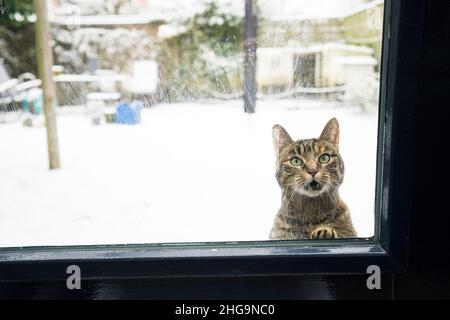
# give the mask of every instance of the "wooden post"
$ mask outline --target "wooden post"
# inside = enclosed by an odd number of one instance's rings
[[[47,141],[49,164],[49,169],[56,169],[60,167],[59,151],[55,110],[56,98],[56,92],[52,74],[53,58],[52,51],[50,47],[50,33],[47,12],[47,5],[46,0],[33,0],[33,3],[37,19],[36,20],[36,48],[37,62],[39,77],[42,82],[42,86],[44,97],[44,112],[46,121]]]
[[[244,107],[246,113],[255,113],[256,93],[257,89],[256,84],[256,61],[257,57],[256,53],[257,47],[257,25],[256,4],[256,0],[245,0],[244,36]]]

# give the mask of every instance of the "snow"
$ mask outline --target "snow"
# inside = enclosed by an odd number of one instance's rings
[[[214,3],[218,6],[218,15],[229,15],[243,17],[244,15],[244,0],[206,0],[202,1],[194,0],[172,0],[168,1],[148,1],[143,9],[144,12],[157,12],[168,17],[167,21],[174,21],[176,20],[181,21],[191,17],[204,11],[205,7],[208,3]]]
[[[1,93],[8,90],[12,89],[18,84],[18,80],[16,79],[10,79],[5,81],[1,83],[0,84],[0,93]]]
[[[244,13],[244,0],[207,0],[203,1],[193,0],[183,0],[131,2],[126,2],[121,4],[119,14],[112,14],[112,10],[108,7],[112,4],[111,1],[107,1],[95,3],[87,2],[74,5],[70,4],[66,0],[59,5],[54,7],[50,7],[49,19],[51,24],[58,25],[72,26],[97,25],[129,25],[146,24],[154,22],[168,22],[181,21],[193,17],[194,15],[202,12],[208,2],[215,2],[218,6],[218,14],[231,15],[243,17]],[[215,22],[210,22],[221,24],[215,17]]]
[[[375,0],[365,3],[363,3],[353,8],[346,12],[344,17],[347,17],[360,12],[365,11],[372,8],[376,7],[382,4],[384,4],[384,0]]]
[[[74,26],[95,26],[118,25],[134,25],[149,24],[154,22],[165,21],[169,18],[163,15],[154,15],[132,14],[123,14],[121,15],[86,15],[54,16],[49,19],[51,24],[55,25]]]
[[[101,244],[267,240],[272,223],[280,204],[280,190],[274,177],[275,159],[272,147],[271,128],[276,123],[283,125],[294,138],[318,137],[327,120],[336,116],[341,126],[341,151],[346,167],[345,179],[341,189],[341,196],[348,204],[359,236],[368,237],[374,234],[374,212],[377,117],[376,112],[362,113],[354,108],[344,107],[336,102],[324,102],[302,99],[286,100],[262,100],[257,102],[256,114],[244,114],[241,100],[224,102],[157,105],[142,112],[142,123],[135,126],[108,124],[93,127],[85,113],[58,113],[58,124],[62,169],[48,171],[45,128],[25,128],[19,122],[0,125],[0,196],[0,247],[17,246]]]
[[[239,68],[243,62],[243,54],[230,55],[225,57],[217,55],[213,50],[204,45],[200,45],[200,56],[202,60],[206,62],[206,67],[210,73],[216,74],[220,72],[228,73],[230,74],[237,73]]]
[[[364,0],[317,0],[313,1],[307,0],[259,0],[258,3],[265,19],[275,21],[295,21],[333,19],[343,19],[352,15],[372,8],[384,3],[384,0],[376,0],[368,2]]]
[[[132,75],[129,82],[125,83],[128,90],[133,93],[140,94],[151,94],[156,92],[158,81],[159,83],[158,72],[158,65],[156,61],[152,60],[137,60],[132,62]]]
[[[165,25],[160,25],[158,28],[157,37],[161,39],[170,38],[174,37],[187,31],[186,27],[182,25],[170,24],[163,24]]]
[[[121,82],[129,80],[127,75],[123,74],[98,75],[84,74],[63,74],[55,76],[53,78],[55,82],[106,82],[117,81]]]
[[[11,79],[5,65],[3,63],[4,59],[3,56],[0,60],[0,87],[1,89],[2,84],[7,81]],[[2,42],[0,42],[0,43],[3,46]]]
[[[16,85],[14,89],[15,90],[19,92],[28,90],[34,88],[40,87],[41,85],[41,80],[39,79],[35,79],[37,80],[33,80],[22,82]],[[1,93],[1,89],[0,91]]]
[[[368,56],[339,56],[335,58],[335,60],[336,64],[347,65],[360,65],[373,66],[377,65],[377,61],[375,58]]]
[[[320,44],[315,44],[310,46],[304,47],[295,47],[281,48],[287,50],[291,50],[292,52],[305,53],[312,53],[330,50],[339,50],[365,54],[373,54],[374,50],[369,47],[345,44],[341,43],[331,42]]]
[[[116,92],[93,92],[88,94],[87,95],[87,100],[116,100],[120,99],[120,94]]]
[[[209,2],[216,3],[221,14],[243,17],[244,13],[244,0],[207,0],[203,1],[193,0],[172,0],[168,1],[150,1],[125,3],[120,6],[120,14],[111,14],[112,10],[108,8],[112,1],[84,2],[79,2],[73,5],[64,1],[57,7],[51,7],[49,16],[51,24],[68,26],[87,25],[101,25],[144,24],[162,21],[170,22],[183,20],[194,16],[204,10],[205,4]],[[376,0],[368,2],[364,0],[318,0],[314,1],[306,0],[258,0],[258,6],[264,19],[275,21],[295,21],[325,19],[341,19],[384,3],[384,0]],[[213,21],[208,22],[212,24],[216,23],[220,24],[219,17],[213,17]]]

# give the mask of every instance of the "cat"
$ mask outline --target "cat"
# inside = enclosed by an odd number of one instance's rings
[[[344,172],[344,163],[338,151],[339,147],[339,122],[333,117],[326,125],[318,139],[307,139],[294,141],[282,126],[277,124],[273,126],[273,143],[276,155],[276,178],[282,190],[282,200],[281,207],[276,215],[273,227],[270,233],[270,240],[329,239],[351,237],[357,237],[347,206],[339,197],[338,189],[343,180]]]

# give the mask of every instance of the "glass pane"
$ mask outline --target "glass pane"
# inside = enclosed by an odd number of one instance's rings
[[[40,18],[31,6],[4,8],[15,12],[0,20],[0,195],[0,247],[55,245],[237,241],[280,239],[370,237],[374,235],[374,216],[379,86],[384,1],[361,0],[203,0],[114,0],[100,1],[61,0],[47,2],[50,28],[49,41],[53,55],[52,79],[56,89],[55,110],[61,167],[49,171],[43,91],[38,80],[34,23]]]

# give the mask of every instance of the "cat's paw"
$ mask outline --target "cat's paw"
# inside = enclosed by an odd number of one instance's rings
[[[337,238],[337,232],[333,228],[326,226],[321,226],[312,231],[310,237],[312,239],[333,239]]]

